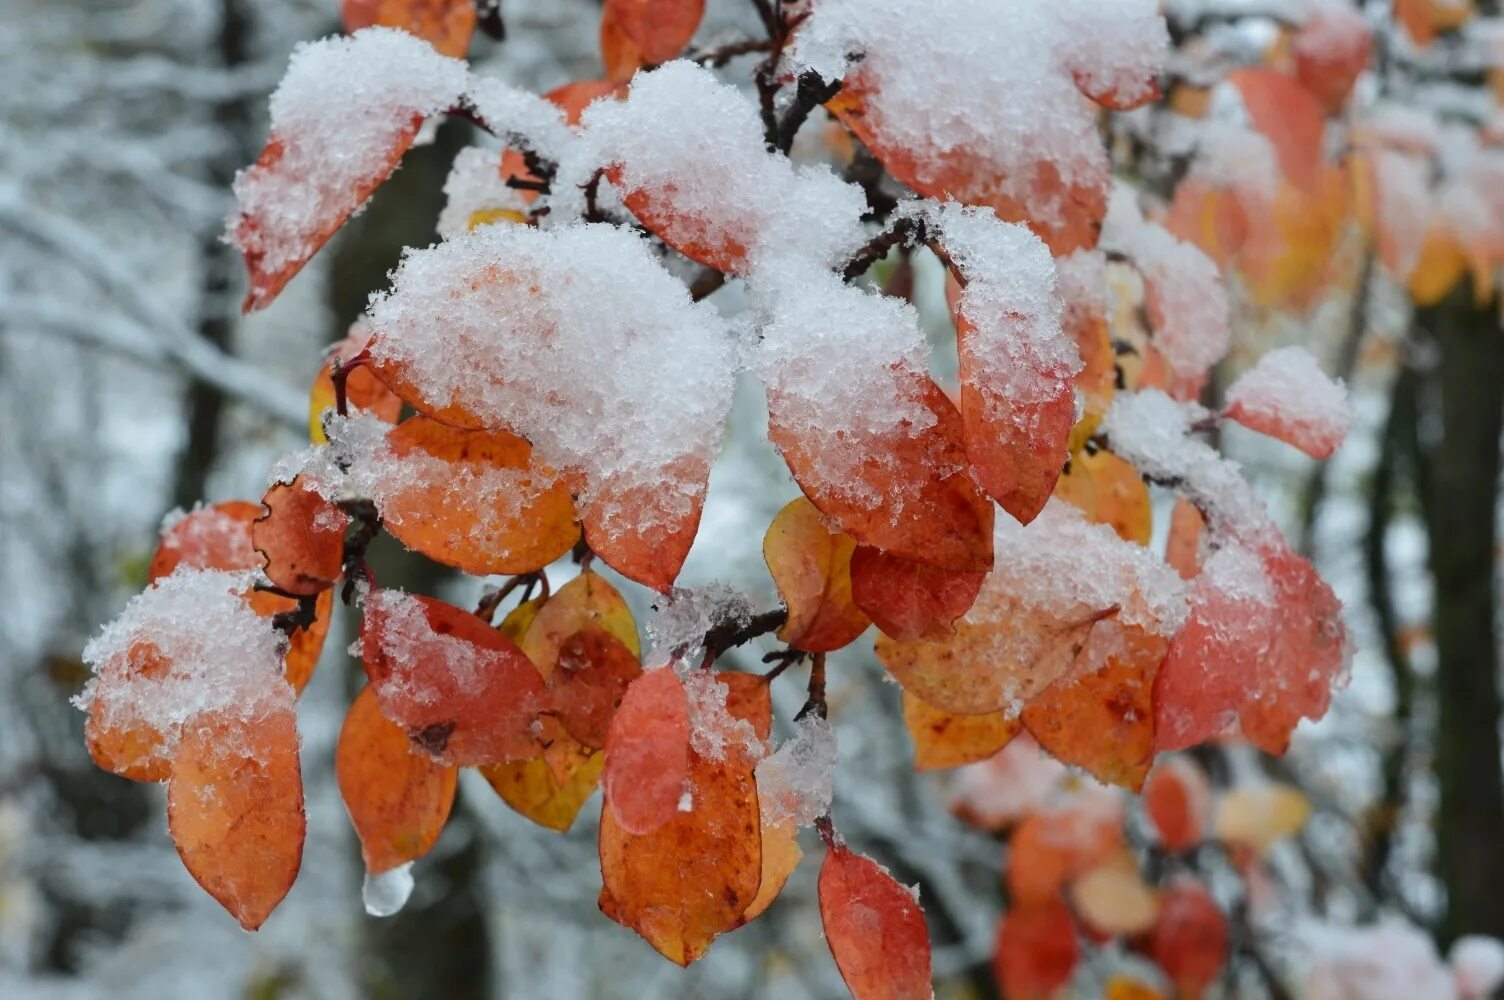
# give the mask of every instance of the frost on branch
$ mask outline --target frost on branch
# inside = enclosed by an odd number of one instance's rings
[[[87,728],[91,753],[101,767],[142,780],[165,780],[183,732],[205,714],[240,723],[292,709],[296,692],[282,677],[283,639],[268,619],[257,614],[242,596],[254,583],[254,574],[181,567],[134,598],[120,615],[86,646],[82,657],[95,674],[74,702],[89,714]]]
[[[1068,437],[1077,415],[1074,379],[1082,367],[1079,349],[1062,331],[1055,267],[1045,246],[1024,227],[998,221],[993,214],[951,203],[927,211],[925,217],[968,282],[960,293],[957,320],[962,415],[967,453],[977,476],[990,495],[1021,523],[1029,523],[1043,507],[1066,460]]]
[[[1286,442],[1319,459],[1329,457],[1343,441],[1352,419],[1352,413],[1345,387],[1325,374],[1313,356],[1303,348],[1291,347],[1272,351],[1262,356],[1253,368],[1241,375],[1227,390],[1225,415],[1248,427]]]
[[[724,324],[712,307],[692,303],[684,286],[668,274],[638,236],[609,225],[577,225],[546,232],[522,226],[488,226],[408,256],[394,274],[392,291],[373,298],[371,355],[381,377],[422,412],[452,425],[518,434],[532,444],[538,459],[563,474],[577,495],[587,539],[606,562],[632,578],[663,591],[673,581],[693,539],[731,392],[733,355]]]
[[[233,185],[238,205],[230,220],[229,240],[243,251],[252,285],[244,305],[247,310],[264,308],[353,212],[359,209],[396,166],[413,141],[424,120],[451,107],[466,89],[467,73],[464,62],[441,56],[427,43],[403,31],[371,27],[346,38],[330,38],[297,47],[285,77],[270,101],[271,129],[267,145],[255,164],[239,173]]]
[[[693,63],[677,61],[635,77],[626,101],[594,103],[582,116],[585,132],[576,163],[566,164],[565,174],[578,173],[581,184],[597,166],[620,191],[625,205],[643,224],[684,255],[725,272],[744,274],[761,253],[770,249],[799,253],[806,262],[833,268],[865,241],[859,220],[868,207],[860,189],[839,179],[824,165],[793,166],[789,158],[767,151],[757,106],[744,94]]]
[[[797,721],[795,733],[757,766],[756,774],[764,824],[808,826],[829,811],[833,793],[834,771],[837,759],[836,735],[830,723],[817,713],[812,712]]]
[[[1096,125],[1096,109],[1082,94],[1116,107],[1131,107],[1155,96],[1154,79],[1166,54],[1167,32],[1154,0],[1072,0],[1066,3],[951,1],[928,4],[922,18],[906,0],[821,0],[795,34],[789,62],[845,84],[828,107],[880,158],[891,174],[925,195],[991,207],[1005,220],[1029,223],[1059,255],[1092,245],[1107,202],[1108,162]]]
[[[841,282],[837,275],[788,262],[776,272],[760,272],[753,286],[757,307],[766,317],[754,362],[769,392],[769,434],[811,503],[858,541],[905,558],[948,569],[983,571],[990,565],[993,508],[971,479],[959,412],[927,374],[917,319],[910,305]]]

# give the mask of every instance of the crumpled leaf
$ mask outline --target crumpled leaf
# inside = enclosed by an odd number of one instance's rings
[[[917,1000],[933,996],[930,940],[924,916],[914,891],[898,882],[884,867],[836,842],[828,847],[818,882],[820,912],[826,940],[847,987],[857,1000]]]
[[[402,727],[414,744],[438,762],[455,765],[475,765],[533,758],[542,751],[538,736],[538,718],[552,707],[547,689],[535,666],[510,640],[471,613],[431,598],[379,589],[368,594],[360,641],[363,664],[384,715]]]
[[[1007,745],[1023,726],[1018,716],[1010,717],[1002,711],[979,715],[959,715],[935,708],[905,690],[902,703],[904,723],[914,745],[916,770],[923,771],[951,768],[987,759]]]
[[[351,32],[374,25],[399,28],[430,42],[439,53],[456,58],[465,58],[477,21],[476,0],[341,0],[341,18],[346,31]]]
[[[432,848],[442,831],[454,802],[458,768],[438,763],[414,747],[403,729],[383,716],[373,688],[365,686],[352,702],[340,731],[335,753],[335,776],[348,813],[359,837],[366,870],[374,875],[416,860]]]
[[[300,870],[306,825],[299,760],[299,742],[292,708],[275,708],[260,717],[244,720],[216,713],[203,715],[185,727],[173,762],[167,791],[169,831],[180,856],[193,878],[247,930],[257,930],[285,896]]]
[[[302,475],[290,482],[274,484],[263,497],[264,512],[251,526],[252,543],[263,559],[265,575],[274,585],[291,594],[314,595],[333,586],[341,575],[344,550],[344,535],[351,519],[342,510],[319,494],[312,482]]]
[[[599,846],[603,880],[599,906],[608,917],[637,932],[665,957],[685,967],[698,958],[716,936],[737,926],[759,895],[763,874],[761,815],[754,774],[756,760],[738,746],[727,746],[721,760],[689,750],[686,809],[675,809],[667,821],[643,835],[626,831],[612,808],[602,810]],[[730,685],[736,674],[719,674],[728,684],[727,711],[764,732],[758,720],[764,707],[771,710],[761,678]],[[671,668],[649,671],[636,684],[666,675],[683,691]],[[616,720],[619,724],[627,714],[625,703]],[[606,752],[608,768],[613,750],[609,742]]]
[[[647,671],[630,684],[606,734],[603,786],[606,806],[602,819],[608,814],[625,835],[640,835],[654,832],[677,817],[691,766],[689,703],[683,685],[671,667]]]
[[[388,531],[407,547],[472,575],[509,575],[536,571],[568,552],[580,537],[577,515],[569,489],[537,459],[529,442],[505,431],[476,431],[453,428],[421,415],[407,419],[387,434],[386,442],[395,462],[407,460],[423,471],[382,499],[383,522]],[[430,458],[445,464],[442,477],[427,470]]]
[[[828,530],[815,506],[802,496],[787,504],[773,519],[764,538],[763,554],[773,580],[788,610],[788,619],[779,633],[780,640],[796,648],[812,652],[826,652],[844,647],[857,638],[871,622],[852,600],[852,555],[857,543],[847,535]]]
[[[954,623],[972,607],[986,577],[986,572],[948,569],[890,554],[867,545],[857,545],[851,560],[852,595],[855,605],[868,616],[885,636],[895,640],[927,639],[941,641],[955,633]]]

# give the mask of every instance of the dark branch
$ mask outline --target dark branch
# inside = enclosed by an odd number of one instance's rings
[[[794,103],[787,110],[778,122],[772,147],[781,152],[788,153],[798,132],[815,108],[834,97],[842,87],[842,80],[830,82],[825,80],[815,71],[807,70],[798,77]]]
[[[927,228],[922,220],[912,217],[904,217],[896,221],[890,228],[879,233],[855,253],[843,270],[843,279],[849,282],[864,274],[872,265],[887,255],[893,248],[901,245],[912,246],[925,240],[927,236]]]

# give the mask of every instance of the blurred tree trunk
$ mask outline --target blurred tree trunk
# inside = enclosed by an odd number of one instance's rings
[[[417,887],[406,908],[392,917],[368,922],[364,948],[370,957],[367,995],[379,998],[444,997],[453,1000],[482,1000],[491,994],[490,942],[480,870],[482,861],[469,817],[461,804],[454,810],[438,849],[416,865]],[[329,301],[332,325],[330,340],[341,338],[364,311],[371,292],[388,287],[387,273],[398,264],[403,247],[426,247],[436,240],[435,223],[445,200],[441,190],[455,154],[469,139],[469,127],[456,121],[441,127],[433,144],[411,150],[400,168],[378,191],[364,212],[348,222],[330,248]],[[369,559],[381,585],[433,594],[448,572],[427,560],[417,559],[383,537],[372,549]],[[351,677],[351,695],[364,678]]]
[[[1444,302],[1417,312],[1416,324],[1435,341],[1439,359],[1428,377],[1440,435],[1430,443],[1428,525],[1431,569],[1435,585],[1435,639],[1438,652],[1436,770],[1441,792],[1437,831],[1440,872],[1448,893],[1447,917],[1441,933],[1446,941],[1466,932],[1504,936],[1504,774],[1501,769],[1495,570],[1501,424],[1504,420],[1504,342],[1494,301],[1479,308],[1470,282],[1464,281]]]
[[[173,497],[175,505],[186,509],[204,497],[207,478],[216,457],[226,403],[223,393],[199,380],[192,380],[187,389],[185,404],[187,439],[179,457]],[[215,347],[230,349],[239,307],[233,298],[241,266],[238,251],[221,240],[221,229],[217,223],[200,235],[202,271],[197,335]],[[223,136],[223,149],[210,161],[207,180],[214,188],[228,192],[236,171],[254,158],[251,93],[243,91],[216,106],[214,116]],[[217,47],[219,66],[226,71],[243,66],[248,60],[255,19],[247,0],[223,0]]]

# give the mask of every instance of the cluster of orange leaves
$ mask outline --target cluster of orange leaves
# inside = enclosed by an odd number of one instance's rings
[[[636,626],[619,592],[588,569],[557,592],[522,601],[500,625],[433,599],[368,591],[360,651],[369,684],[353,701],[338,740],[336,778],[373,875],[413,862],[434,846],[453,805],[459,767],[474,767],[512,808],[544,826],[566,831],[596,787],[602,786],[600,908],[681,965],[767,908],[801,858],[795,828],[764,822],[752,751],[730,742],[718,756],[696,749],[694,711],[682,677],[671,669],[643,671]],[[1025,439],[990,424],[967,375],[970,319],[955,310],[964,381],[959,406],[927,375],[907,387],[935,421],[868,468],[871,491],[906,495],[902,510],[858,508],[808,475],[821,445],[780,422],[778,398],[770,399],[770,436],[806,493],[776,515],[763,554],[788,612],[779,637],[793,649],[818,655],[847,646],[876,623],[879,656],[905,687],[904,714],[921,770],[987,759],[1024,730],[1053,755],[1104,780],[1139,789],[1156,754],[1156,675],[1170,641],[1129,630],[1121,653],[1090,673],[1069,670],[1092,628],[1114,609],[1068,623],[1037,615],[956,626],[975,601],[993,559],[994,502],[1026,524],[1057,496],[1135,545],[1148,545],[1152,525],[1148,490],[1136,469],[1090,441],[1119,381],[1130,389],[1159,385],[1150,342],[1134,344],[1141,366],[1118,365],[1104,313],[1069,302],[1066,326],[1086,365],[1076,384],[1087,404],[1079,419],[1070,393],[1041,406]],[[539,464],[527,440],[478,419],[461,404],[431,407],[400,369],[363,364],[367,332],[341,343],[313,384],[309,430],[317,443],[341,378],[347,405],[393,425],[385,441],[394,458],[420,454],[456,468],[535,471],[539,487],[504,518],[447,505],[441,489],[415,486],[383,501],[387,529],[407,547],[469,574],[534,575],[582,541],[623,576],[662,591],[673,583],[698,526],[698,508],[677,531],[650,539],[611,534],[581,518],[568,483]],[[212,724],[186,735],[171,768],[136,767],[152,733],[89,732],[90,749],[101,766],[137,780],[169,780],[173,834],[190,872],[248,928],[260,925],[298,872],[304,825],[296,736],[291,717],[269,721],[254,741],[260,756],[223,761],[204,747],[217,739]],[[999,973],[1010,996],[1043,996],[1074,968],[1076,932],[1138,934],[1184,996],[1196,996],[1215,972],[1187,955],[1215,953],[1214,908],[1193,889],[1156,892],[1152,928],[1062,895],[1068,886],[1128,884],[1120,828],[1062,859],[1041,815],[1016,831],[1009,889],[1015,903],[1000,938]],[[277,590],[246,595],[259,615],[290,613],[312,601],[313,621],[290,630],[284,671],[298,691],[306,684],[327,630],[334,586],[351,570],[345,546],[352,514],[301,480],[274,485],[259,503],[231,502],[189,516],[228,518],[243,528],[218,547],[157,556],[153,579],[182,566],[261,570]],[[826,936],[845,981],[859,997],[927,995],[930,944],[916,899],[873,861],[850,851],[827,824],[819,891]],[[635,70],[678,56],[703,16],[702,0],[607,0],[600,34],[608,80],[574,83],[549,94],[573,122],[589,100],[620,93]],[[1256,124],[1272,129],[1291,192],[1274,219],[1303,226],[1329,190],[1329,168],[1311,158],[1322,133],[1318,99],[1273,71],[1249,71],[1245,89]],[[380,24],[408,28],[448,54],[464,53],[476,20],[470,0],[345,0],[346,27]],[[729,274],[741,269],[747,249],[731,236],[709,243],[669,205],[627,189],[622,200],[644,226],[683,255]],[[1016,672],[1025,682],[1022,710],[972,682],[964,657],[967,629],[1022,636]],[[773,716],[767,678],[721,671],[726,715],[767,741]],[[913,151],[895,148],[863,123],[861,80],[850,82],[829,108],[901,180],[914,180]],[[1233,209],[1203,204],[1171,211],[1186,232],[1230,260]],[[1039,229],[1058,254],[1095,244],[1106,200],[1081,195],[1064,230]],[[1168,557],[1185,576],[1193,575],[1199,518],[1177,506]],[[307,259],[268,275],[250,258],[251,307],[266,305]],[[393,170],[418,132],[415,121],[361,186],[350,211]],[[457,645],[485,682],[461,684],[444,663]],[[1283,299],[1303,268],[1285,266],[1260,278]],[[527,178],[523,156],[511,151],[501,162],[502,177]],[[993,204],[1001,218],[1033,224],[1027,205]],[[925,195],[968,189],[968,177],[957,177]],[[273,167],[280,154],[274,136],[258,163]],[[959,156],[951,166],[963,173],[988,169]],[[327,221],[321,244],[343,224],[348,212]],[[1103,108],[1122,105],[1113,94],[1092,94]],[[1059,183],[1041,162],[1037,183]],[[1150,781],[1150,806],[1168,795]],[[415,606],[424,634],[413,642]]]

